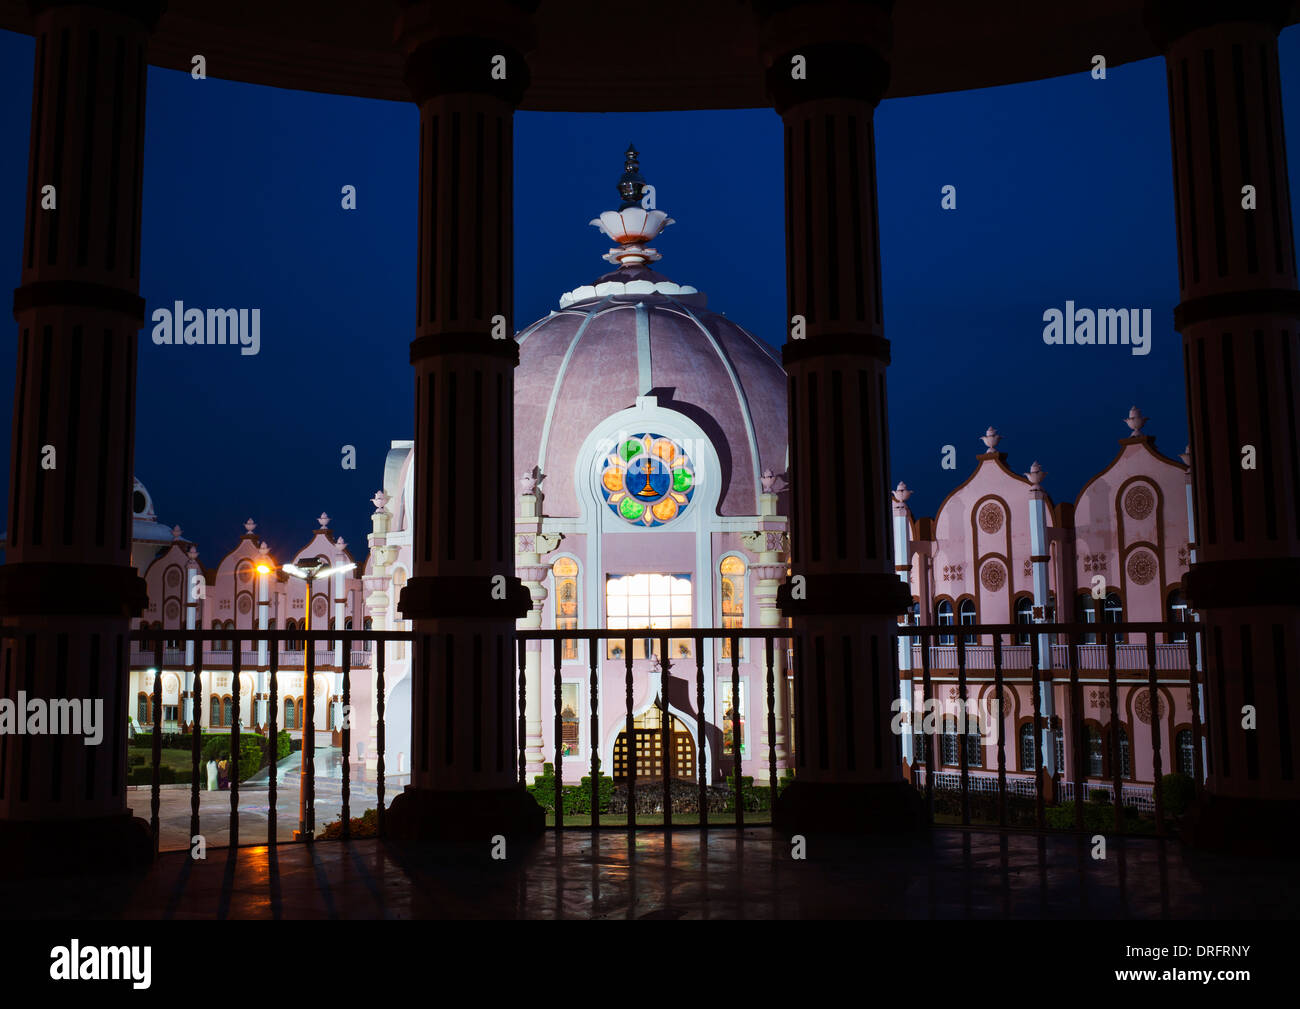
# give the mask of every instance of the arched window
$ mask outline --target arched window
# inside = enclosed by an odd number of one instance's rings
[[[1020,767],[1022,771],[1032,772],[1036,770],[1035,759],[1035,745],[1032,721],[1028,721],[1020,726]],[[1054,734],[1055,738],[1055,766],[1058,773],[1064,769],[1064,735],[1062,727],[1057,727]]]
[[[302,695],[297,698],[297,715],[296,728],[300,730],[303,728],[305,715],[305,699]]]
[[[292,636],[286,639],[286,649],[289,651],[296,651],[301,650],[301,642],[296,638]],[[286,620],[285,630],[288,632],[294,632],[299,629],[297,621],[291,618]]]
[[[569,557],[560,557],[554,562],[553,570],[555,593],[555,626],[557,630],[578,629],[578,566],[576,561]],[[575,661],[578,657],[578,639],[564,639],[562,643],[562,659]]]
[[[942,737],[942,764],[949,766],[959,766],[959,753],[956,733],[945,732]]]
[[[1091,595],[1087,593],[1081,593],[1076,596],[1075,613],[1075,622],[1081,624],[1090,624],[1095,623],[1096,613]],[[1094,644],[1098,641],[1095,633],[1086,633],[1081,636],[1081,643],[1086,644]]]
[[[290,697],[286,697],[284,703],[284,727],[287,729],[299,727],[296,721],[296,707],[294,698]]]
[[[363,627],[363,631],[370,632],[373,628],[373,621],[372,617],[368,616],[364,618]],[[372,651],[372,641],[368,639],[364,641],[364,651]]]
[[[1194,775],[1194,753],[1192,732],[1188,729],[1184,729],[1177,732],[1175,745],[1177,770],[1190,777]]]
[[[723,628],[744,628],[745,617],[746,563],[740,556],[731,555],[722,559],[719,566],[720,582],[720,608]],[[723,638],[722,643],[721,658],[731,659],[731,638]]]
[[[938,605],[936,614],[938,626],[951,627],[954,623],[954,614],[951,602],[943,599]],[[939,634],[939,645],[954,645],[954,637],[950,634]]]
[[[1103,602],[1103,619],[1105,623],[1114,624],[1123,622],[1123,607],[1119,596],[1114,593],[1108,593]],[[1123,633],[1116,633],[1114,637],[1117,644],[1124,641]]]
[[[1189,607],[1181,591],[1175,590],[1169,594],[1166,609],[1166,621],[1180,623],[1190,621],[1191,616]],[[1168,641],[1173,642],[1186,642],[1188,639],[1186,631],[1181,630],[1168,634]]]
[[[1131,768],[1129,739],[1123,723],[1116,725],[1119,735],[1120,758],[1121,768],[1121,777],[1126,778],[1131,778]]]
[[[141,725],[146,725],[151,724],[150,713],[150,700],[149,695],[142,691],[138,693],[137,702],[137,722]]]
[[[960,625],[965,626],[974,626],[976,622],[976,607],[974,601],[968,598],[960,601],[959,610]],[[964,641],[968,645],[976,645],[978,638],[973,634],[967,634]]]
[[[223,726],[222,720],[221,701],[219,695],[213,694],[210,698],[210,709],[209,726]]]
[[[222,726],[230,726],[234,724],[233,711],[233,700],[231,695],[225,695],[222,700]]]
[[[234,620],[227,620],[223,626],[223,630],[233,633],[236,629],[236,625]],[[225,640],[226,650],[232,650],[234,646],[233,638],[228,638]]]
[[[1099,731],[1095,726],[1089,725],[1087,729],[1087,775],[1091,778],[1099,778],[1103,777],[1102,737]]]
[[[1033,598],[1026,596],[1021,596],[1015,601],[1014,623],[1028,625],[1032,623]],[[1031,635],[1027,632],[1015,635],[1015,645],[1029,645]]]

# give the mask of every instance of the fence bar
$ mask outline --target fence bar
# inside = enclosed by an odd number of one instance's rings
[[[660,738],[661,756],[663,775],[663,793],[664,829],[666,835],[672,827],[671,764],[671,739],[668,689],[669,689],[671,662],[669,656],[669,639],[661,634],[660,641],[661,688]]]
[[[1204,769],[1202,765],[1202,726],[1200,718],[1200,689],[1198,673],[1198,667],[1204,647],[1203,637],[1199,630],[1193,631],[1189,630],[1188,636],[1189,652],[1189,688],[1193,733],[1193,798],[1199,800],[1201,793]],[[1195,641],[1195,654],[1191,649],[1191,643]]]
[[[707,832],[709,824],[709,799],[707,766],[707,753],[705,727],[704,635],[696,635],[695,642],[697,665],[696,680],[697,730],[697,755],[699,786],[699,819],[701,832]]]
[[[1148,681],[1152,734],[1153,791],[1157,836],[1164,836],[1162,791],[1162,765],[1160,735],[1160,726],[1154,634],[1147,634]]]
[[[590,739],[591,813],[591,828],[593,832],[598,831],[600,825],[599,750],[599,701],[598,660],[596,646],[596,642],[593,638],[587,642],[589,665],[590,719]]]
[[[351,642],[347,642],[342,650],[342,725],[341,729],[342,741],[342,837],[345,841],[351,839],[350,817],[350,784],[351,712],[350,678]]]
[[[230,811],[229,848],[238,848],[238,791],[239,787],[241,738],[242,733],[240,695],[241,651],[239,642],[234,642],[231,659],[232,691],[231,754],[229,765],[228,776],[230,786]]]
[[[933,746],[924,733],[924,715],[928,708],[932,694],[931,669],[931,640],[934,640],[934,635],[929,634],[923,639],[922,652],[923,687],[922,730],[920,737],[926,768],[926,804],[928,821],[932,826],[934,822],[934,759]]]
[[[740,732],[741,714],[739,670],[739,639],[734,635],[730,637],[731,650],[732,682],[732,741],[734,772],[735,822],[737,828],[743,828],[744,822],[741,782],[741,737]]]
[[[1084,810],[1084,769],[1088,754],[1082,686],[1079,681],[1079,656],[1078,651],[1079,639],[1077,634],[1071,633],[1067,636],[1071,699],[1071,716],[1074,722],[1073,743],[1075,826],[1079,832],[1085,831]]]
[[[151,818],[150,825],[155,855],[159,851],[160,837],[160,776],[161,754],[161,674],[163,662],[163,641],[160,637],[155,647],[154,681],[152,699],[153,730],[152,735]]]
[[[1114,828],[1117,834],[1121,832],[1123,828],[1122,783],[1122,768],[1120,760],[1120,733],[1122,726],[1119,716],[1116,649],[1115,634],[1105,635],[1106,639],[1108,670],[1108,699],[1110,708],[1112,781],[1114,789]]]
[[[279,699],[278,692],[278,659],[279,639],[272,636],[269,640],[269,673],[270,683],[269,712],[270,716],[269,733],[274,752],[278,758],[278,739],[277,724]],[[275,846],[278,839],[276,808],[278,769],[277,763],[273,760],[269,773],[268,846]]]
[[[385,745],[385,670],[387,642],[379,639],[376,643],[377,663],[376,696],[377,724],[377,775],[376,779],[377,795],[377,833],[382,838],[385,834]],[[414,638],[411,642],[413,652]]]
[[[1044,782],[1044,764],[1042,750],[1042,735],[1040,694],[1041,672],[1040,635],[1031,635],[1031,648],[1032,682],[1031,688],[1036,800],[1036,829],[1040,831],[1045,830]]]
[[[966,679],[966,639],[964,633],[957,638],[958,681],[959,701],[958,726],[960,730],[957,736],[959,747],[959,762],[961,778],[961,798],[962,824],[967,827],[970,823],[969,778],[966,713],[967,688]]]
[[[519,636],[517,640],[518,684],[518,780],[521,788],[526,787],[526,658],[527,640]]]
[[[632,637],[629,635],[624,637],[625,677],[625,733],[626,737],[625,758],[625,765],[627,773],[627,806],[628,830],[634,833],[636,825],[636,741],[633,708],[633,672]]]
[[[774,659],[774,638],[766,637],[765,644],[767,702],[768,713],[767,726],[769,741],[769,820],[775,822],[775,808],[777,793],[776,749],[775,745],[776,731]]]
[[[555,765],[554,772],[554,797],[555,825],[557,829],[563,828],[563,737],[561,652],[562,648],[562,639],[556,638],[553,642],[554,735]]]
[[[315,729],[314,725],[315,709],[314,699],[315,691],[315,642],[310,639],[304,641],[305,651],[305,662],[304,683],[306,712],[302,742],[303,765],[305,776],[303,783],[304,789],[302,839],[309,842],[314,841],[314,769]],[[306,605],[311,606],[312,601],[309,597]]]
[[[192,722],[191,759],[192,770],[190,838],[200,835],[200,772],[202,743],[201,720],[201,701],[202,697],[201,666],[202,647],[200,643],[194,650],[195,661],[191,692],[193,718]]]
[[[1005,751],[1004,713],[1002,652],[1002,635],[994,635],[995,688],[999,718],[997,752],[999,800],[999,827],[1007,827]]]

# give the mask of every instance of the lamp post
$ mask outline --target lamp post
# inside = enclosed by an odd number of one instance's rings
[[[304,722],[300,766],[300,804],[298,838],[310,841],[314,832],[314,793],[309,817],[307,795],[307,784],[310,772],[314,776],[314,727],[312,717],[307,717]],[[288,575],[304,580],[306,587],[304,630],[311,631],[312,588],[315,579],[350,570],[355,567],[355,562],[329,567],[326,559],[318,558],[308,563],[288,564],[282,565],[282,570]],[[306,649],[310,649],[314,655],[314,645],[309,638],[304,641],[304,700],[310,712],[314,716],[314,683],[307,681]]]

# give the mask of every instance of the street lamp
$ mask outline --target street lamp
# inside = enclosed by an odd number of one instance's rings
[[[314,833],[314,787],[312,792],[311,814],[309,819],[307,796],[309,762],[314,775],[314,724],[309,733],[305,727],[315,719],[307,717],[303,734],[300,764],[300,802],[298,838],[304,840],[311,840]],[[356,566],[354,562],[332,566],[322,557],[306,562],[300,559],[298,564],[285,564],[280,567],[288,575],[304,580],[306,587],[304,630],[311,631],[312,585],[317,578],[325,577],[351,570]],[[306,682],[307,670],[304,653],[304,698],[314,717],[314,682]],[[314,645],[309,638],[305,640],[305,648],[314,651]]]

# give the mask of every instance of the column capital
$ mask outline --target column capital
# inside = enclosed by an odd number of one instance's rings
[[[767,93],[777,112],[783,115],[792,107],[807,102],[828,99],[845,99],[865,102],[874,107],[887,91],[890,79],[889,53],[892,47],[892,0],[757,0],[755,8],[760,20],[760,48],[764,62]]]
[[[1291,0],[1147,0],[1143,12],[1143,20],[1149,35],[1162,52],[1166,51],[1178,40],[1191,32],[1225,23],[1238,22],[1252,22],[1265,24],[1275,36],[1290,20]]]
[[[518,105],[530,82],[530,71],[523,54],[535,47],[535,35],[530,16],[538,0],[478,0],[474,3],[449,12],[445,5],[428,2],[415,3],[400,12],[395,27],[395,40],[405,59],[404,79],[416,103],[451,93],[484,95],[498,98],[513,107]]]

